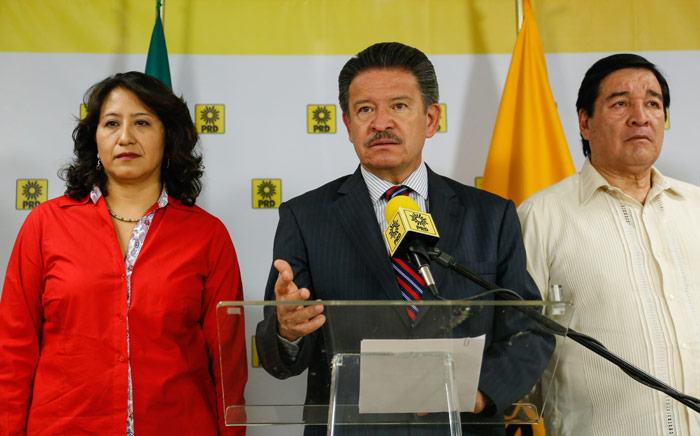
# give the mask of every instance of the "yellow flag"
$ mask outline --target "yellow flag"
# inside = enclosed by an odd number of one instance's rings
[[[532,194],[574,173],[574,167],[549,84],[545,59],[530,0],[523,0],[523,22],[518,35],[501,101],[483,177],[483,189],[512,200],[518,205]]]

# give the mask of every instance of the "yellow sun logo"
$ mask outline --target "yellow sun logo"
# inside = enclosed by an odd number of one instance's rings
[[[331,116],[331,112],[324,106],[318,106],[313,112],[312,117],[314,121],[318,124],[327,124],[330,120]]]
[[[22,188],[22,195],[29,200],[35,200],[39,198],[42,194],[42,188],[38,182],[34,181],[28,181]]]
[[[281,179],[252,179],[252,208],[257,209],[278,208],[281,202],[281,194],[282,188]]]
[[[268,180],[264,180],[263,182],[258,185],[257,191],[259,196],[264,199],[270,199],[276,195],[276,187],[272,182]]]
[[[335,105],[329,104],[323,104],[319,105],[307,105],[307,133],[336,133],[336,109]]]
[[[206,106],[201,112],[200,119],[206,123],[213,125],[219,120],[220,114],[216,108],[212,106]]]
[[[427,224],[427,219],[421,214],[416,213],[412,213],[410,217],[411,221],[412,221],[418,226],[426,226]]]
[[[388,229],[388,236],[394,240],[394,244],[397,244],[402,236],[399,222],[395,221],[393,221],[389,224]]]

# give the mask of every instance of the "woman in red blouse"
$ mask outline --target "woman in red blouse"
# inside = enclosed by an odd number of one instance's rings
[[[194,204],[201,189],[202,164],[196,146],[198,137],[185,102],[157,80],[141,73],[132,72],[114,75],[93,86],[86,94],[87,114],[73,131],[75,159],[62,173],[67,185],[66,195],[40,204],[30,213],[20,231],[11,256],[0,301],[0,435],[193,435],[244,434],[244,428],[224,426],[222,388],[229,404],[242,404],[247,372],[243,322],[227,341],[236,345],[228,350],[223,381],[220,364],[215,307],[220,300],[243,300],[242,289],[235,249],[223,223]]]

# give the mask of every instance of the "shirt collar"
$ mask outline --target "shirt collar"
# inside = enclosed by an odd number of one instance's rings
[[[103,196],[99,187],[95,185],[90,193],[90,200],[94,203],[92,204],[97,204],[98,200]]]
[[[165,186],[163,186],[161,193],[157,202],[159,208],[165,207],[168,203],[169,198],[166,191]],[[102,196],[102,193],[99,187],[95,185],[89,195],[91,201],[92,201],[95,205]]]
[[[654,198],[664,191],[668,191],[681,197],[683,197],[683,192],[673,185],[673,180],[663,176],[663,175],[659,170],[652,166],[652,187],[649,193],[647,198],[650,200]]]
[[[597,171],[587,156],[580,174],[581,179],[579,197],[580,203],[582,204],[588,201],[598,190],[622,192],[622,190],[609,184],[605,178]],[[673,186],[672,180],[663,176],[659,170],[652,166],[651,170],[652,186],[647,196],[648,200],[652,199],[661,193],[667,190],[672,193],[682,196],[681,192]]]
[[[422,161],[418,168],[403,181],[398,185],[403,185],[410,188],[426,201],[428,193],[428,178],[426,164]],[[373,203],[376,203],[382,199],[385,192],[390,188],[396,185],[380,178],[363,167],[360,166],[362,176],[366,184]]]

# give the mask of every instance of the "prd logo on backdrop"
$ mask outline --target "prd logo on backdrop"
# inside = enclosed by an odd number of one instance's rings
[[[203,105],[197,104],[195,107],[195,120],[196,128],[198,133],[213,133],[220,134],[224,133],[224,104],[215,104]]]
[[[281,201],[281,179],[252,179],[252,208],[278,208]]]
[[[48,199],[48,179],[17,179],[16,210],[26,210],[31,209]]]
[[[440,102],[441,112],[438,129],[437,130],[438,133],[442,133],[447,132],[447,123],[446,118],[447,118],[446,114],[447,110],[446,104]]]
[[[332,104],[328,105],[307,105],[307,133],[336,133],[336,106]]]

